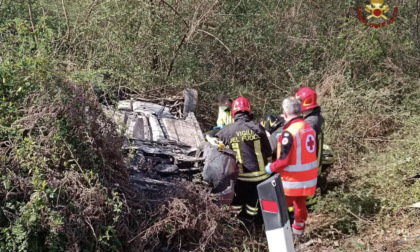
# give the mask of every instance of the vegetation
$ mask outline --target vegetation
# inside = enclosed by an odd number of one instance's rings
[[[367,2],[357,0],[340,2],[285,0],[277,1],[159,0],[88,0],[0,0],[0,251],[120,251],[144,249],[152,250],[162,246],[172,249],[213,250],[220,241],[219,250],[240,249],[252,251],[264,250],[263,238],[258,231],[247,236],[237,223],[210,204],[187,196],[198,192],[188,186],[157,206],[144,206],[148,196],[136,194],[131,184],[120,151],[121,142],[115,134],[114,125],[103,115],[97,98],[111,104],[128,92],[146,96],[175,94],[187,87],[198,88],[200,96],[198,116],[204,129],[212,127],[216,116],[215,96],[225,91],[233,97],[241,95],[249,98],[259,119],[269,112],[279,113],[281,101],[295,92],[300,86],[307,85],[318,91],[326,121],[326,141],[335,149],[338,159],[329,172],[329,177],[309,226],[308,237],[318,241],[310,247],[313,251],[336,249],[340,251],[415,250],[419,245],[419,211],[407,207],[420,200],[420,187],[417,179],[420,147],[417,134],[420,108],[420,7],[418,1],[385,1],[390,7],[399,6],[398,16],[390,26],[372,29],[357,19],[357,6],[363,9]],[[190,215],[197,215],[202,207],[215,220],[195,217],[177,219],[165,208],[180,212],[188,204],[195,205]],[[220,242],[227,235],[232,238],[228,243]]]

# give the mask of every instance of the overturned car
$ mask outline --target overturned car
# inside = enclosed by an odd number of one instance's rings
[[[190,181],[200,183],[204,180],[212,187],[212,191],[217,197],[219,204],[230,204],[234,195],[234,187],[238,171],[234,152],[227,150],[220,151],[206,142],[202,131],[194,113],[196,109],[198,96],[197,91],[193,89],[185,89],[183,97],[174,97],[163,99],[155,99],[135,98],[128,100],[121,100],[115,108],[105,107],[106,114],[114,120],[118,127],[119,134],[124,138],[123,151],[127,158],[127,162],[130,166],[131,178],[139,191],[149,191],[158,193],[172,186],[176,186],[180,181]]]

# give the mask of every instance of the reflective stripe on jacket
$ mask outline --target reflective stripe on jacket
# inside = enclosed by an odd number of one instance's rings
[[[317,144],[317,148],[318,168],[318,175],[320,175],[322,171],[322,161],[323,141],[323,131],[324,119],[321,114],[321,107],[316,107],[318,108],[314,108],[312,112],[304,117],[304,119],[314,130],[316,134]]]
[[[299,119],[292,122],[285,130],[291,134],[293,138],[293,143],[289,156],[288,163],[284,168],[280,170],[285,195],[290,196],[310,196],[315,194],[317,181],[317,169],[316,142],[316,136],[315,132],[310,125],[301,119]],[[280,155],[281,144],[279,141],[278,151],[278,155]]]
[[[271,155],[271,147],[264,129],[261,125],[251,120],[250,115],[240,112],[235,115],[235,122],[225,127],[216,134],[216,137],[222,140],[224,144],[234,151],[236,152],[236,157],[239,167],[239,173],[238,180],[250,182],[256,182],[264,180],[270,176],[265,169],[268,159]]]
[[[233,118],[231,116],[231,111],[229,110],[224,110],[219,107],[219,110],[217,122],[217,126],[223,125],[224,126],[228,125],[233,123]]]

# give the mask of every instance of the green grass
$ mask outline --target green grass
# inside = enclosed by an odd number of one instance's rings
[[[400,251],[417,251],[420,239],[419,222],[420,209],[410,208],[411,204],[420,201],[420,179],[411,179],[415,175],[420,174],[420,140],[417,134],[420,130],[417,124],[420,119],[419,115],[405,119],[402,127],[390,136],[379,141],[367,143],[367,147],[372,150],[369,154],[363,155],[353,164],[337,174],[346,176],[350,178],[338,188],[321,198],[317,207],[317,212],[332,220],[332,225],[338,233],[339,240],[343,243],[342,248],[337,248],[337,251],[376,251],[383,246],[395,249],[404,249]]]

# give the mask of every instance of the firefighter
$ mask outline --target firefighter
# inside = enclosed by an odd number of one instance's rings
[[[316,134],[317,159],[318,163],[318,175],[320,175],[322,170],[322,163],[323,139],[323,133],[322,128],[324,123],[324,119],[321,113],[321,109],[317,102],[317,95],[315,91],[308,87],[303,87],[295,94],[295,98],[301,101],[301,108],[304,120],[313,128]]]
[[[235,189],[235,196],[232,203],[232,208],[235,213],[245,213],[249,216],[257,216],[259,208],[257,207],[258,199],[257,184],[266,179],[270,176],[265,169],[268,159],[271,155],[271,149],[269,141],[263,127],[252,120],[251,106],[248,100],[243,97],[238,97],[233,101],[232,116],[234,120],[233,124],[228,125],[216,134],[216,138],[220,139],[223,143],[231,149],[236,152],[236,156],[239,167],[239,171],[238,180]]]
[[[326,183],[326,177],[321,175],[323,166],[322,168],[323,138],[323,132],[322,130],[324,122],[324,118],[321,114],[321,109],[317,102],[317,96],[316,92],[312,89],[308,87],[303,87],[295,94],[295,98],[301,101],[301,108],[304,119],[315,131],[316,135],[317,156],[318,168],[318,186],[321,187]],[[310,196],[307,200],[307,206],[315,205],[317,201],[314,196]]]
[[[278,117],[272,114],[270,114],[266,117],[265,121],[261,122],[261,124],[265,129],[267,133],[271,147],[273,155],[273,161],[276,157],[276,152],[278,139],[280,135],[283,130],[283,126],[285,121],[284,116],[282,115]]]
[[[298,236],[302,236],[305,228],[305,223],[307,216],[306,200],[308,196],[314,195],[316,191],[317,179],[316,135],[316,133],[309,124],[304,121],[301,112],[301,102],[293,97],[284,100],[282,105],[286,121],[284,126],[284,130],[280,136],[278,141],[277,154],[277,161],[267,164],[266,169],[267,173],[280,173],[288,207],[294,206],[295,219],[292,228],[294,234]]]

